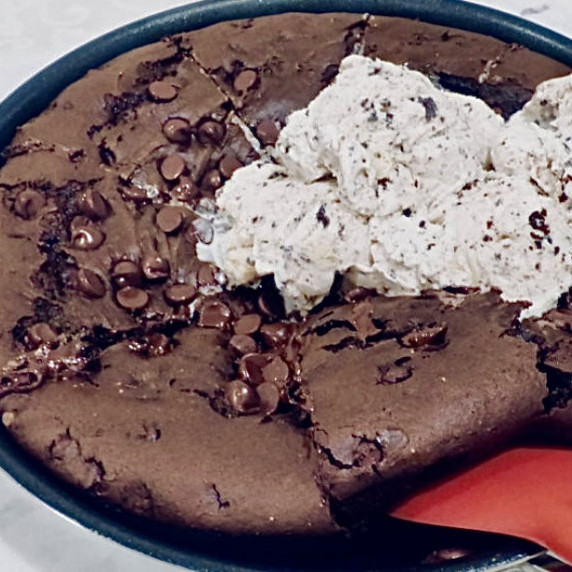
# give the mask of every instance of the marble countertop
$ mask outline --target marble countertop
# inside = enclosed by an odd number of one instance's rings
[[[86,530],[51,510],[24,490],[0,469],[0,569],[11,572],[175,572],[181,568],[142,555]],[[167,0],[140,0],[133,2],[121,0],[19,0],[0,0],[3,25],[0,30],[0,101],[34,73],[58,57],[105,32],[139,18],[190,2]],[[481,0],[475,3],[506,11],[548,27],[563,34],[571,35],[569,23],[572,19],[572,2],[568,0]]]

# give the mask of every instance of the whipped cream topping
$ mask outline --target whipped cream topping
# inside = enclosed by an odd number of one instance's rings
[[[505,301],[529,301],[525,315],[540,315],[557,304],[558,296],[572,285],[571,183],[572,179],[572,77],[551,80],[540,85],[530,102],[506,123],[481,100],[444,91],[420,73],[390,63],[355,55],[345,58],[334,83],[323,90],[307,108],[293,113],[278,138],[273,162],[261,161],[237,170],[216,195],[217,211],[212,220],[215,238],[208,244],[197,244],[198,257],[221,267],[231,285],[246,284],[272,273],[289,309],[308,311],[328,293],[337,272],[354,283],[373,288],[387,295],[415,295],[426,289],[460,286],[501,289]]]

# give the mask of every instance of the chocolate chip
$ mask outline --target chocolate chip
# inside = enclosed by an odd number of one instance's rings
[[[238,371],[240,378],[254,385],[258,385],[268,380],[264,378],[263,369],[269,364],[273,357],[272,355],[256,353],[250,353],[243,356],[240,360],[238,366]]]
[[[225,387],[225,399],[233,412],[240,414],[245,414],[257,412],[259,404],[259,399],[255,390],[241,380],[233,380]]]
[[[92,219],[97,220],[105,218],[109,215],[110,211],[109,205],[104,197],[96,190],[90,188],[81,193],[78,200],[78,205],[80,212]]]
[[[262,321],[260,315],[252,313],[254,314],[245,314],[238,319],[234,324],[233,327],[235,334],[244,334],[248,335],[256,333],[260,329]]]
[[[199,312],[199,316],[198,325],[202,327],[225,329],[231,320],[232,314],[230,308],[223,303],[216,300],[209,300],[202,305]]]
[[[197,275],[197,281],[200,287],[206,287],[217,286],[220,284],[216,278],[216,268],[212,265],[208,263],[205,263],[200,265]]]
[[[279,135],[280,131],[275,121],[269,119],[265,119],[260,122],[256,128],[256,133],[258,138],[263,145],[275,145]]]
[[[442,323],[434,325],[416,328],[403,336],[401,340],[402,345],[406,347],[415,348],[426,346],[429,346],[435,349],[443,347],[446,343],[447,325]]]
[[[105,282],[98,274],[91,270],[86,268],[80,268],[77,273],[77,289],[90,298],[100,298],[104,296],[106,291]]]
[[[173,154],[166,157],[160,164],[159,170],[163,178],[168,181],[175,181],[186,171],[186,163],[183,157],[178,154]]]
[[[274,356],[262,370],[262,375],[265,382],[272,382],[281,385],[285,384],[288,381],[290,374],[288,366],[284,360],[279,356]]]
[[[197,195],[198,191],[197,187],[192,180],[186,177],[180,177],[178,185],[169,191],[172,198],[177,201],[185,203],[190,203],[193,198]]]
[[[258,347],[256,342],[250,335],[242,334],[235,334],[230,338],[229,343],[229,347],[233,352],[236,356],[241,356],[250,353],[254,353],[258,351]]]
[[[210,191],[214,191],[221,187],[223,182],[221,174],[218,169],[211,169],[204,174],[202,181],[202,185],[205,189]]]
[[[148,280],[160,280],[168,278],[170,274],[170,266],[169,261],[162,257],[157,255],[149,255],[144,258],[142,262],[142,267],[143,273]]]
[[[213,144],[219,144],[224,138],[226,130],[224,124],[209,119],[201,124],[198,129],[198,138],[201,143],[206,144],[210,143]]]
[[[35,349],[41,345],[46,345],[53,348],[57,345],[58,335],[56,331],[48,324],[43,322],[39,322],[30,327],[27,332],[27,341],[29,346],[33,349]]]
[[[246,93],[250,89],[252,89],[256,83],[258,78],[256,71],[251,69],[245,69],[236,76],[234,80],[233,85],[234,89],[237,93],[242,94]]]
[[[172,100],[177,97],[177,89],[171,84],[167,82],[163,81],[154,81],[149,85],[148,90],[150,97],[154,100],[158,102],[167,102]]]
[[[190,124],[186,119],[180,118],[170,118],[163,125],[162,131],[166,138],[173,143],[188,144],[191,139],[191,128]]]
[[[264,382],[256,388],[259,400],[259,412],[263,415],[269,415],[275,412],[279,405],[281,396],[279,388],[273,382]]]
[[[286,344],[290,336],[291,330],[290,326],[287,324],[279,322],[271,324],[266,324],[261,327],[260,331],[265,342],[270,348],[275,348]]]
[[[147,292],[139,288],[130,286],[127,286],[117,291],[116,296],[117,303],[126,310],[134,311],[143,309],[148,305],[150,298]]]
[[[36,217],[39,212],[46,204],[46,200],[44,196],[37,191],[31,189],[27,189],[20,192],[16,197],[14,204],[14,211],[21,217],[27,220]]]
[[[166,288],[164,294],[166,300],[169,304],[174,305],[186,304],[193,300],[196,295],[196,290],[194,286],[190,284],[174,284]]]
[[[181,227],[184,221],[184,215],[181,209],[173,206],[165,206],[156,214],[156,223],[160,230],[168,234],[178,231]]]
[[[212,224],[208,221],[204,219],[198,218],[193,221],[192,226],[195,236],[199,241],[205,244],[211,244],[214,238],[214,230]]]
[[[99,229],[91,227],[82,227],[80,226],[73,229],[71,243],[74,248],[81,250],[94,250],[100,247],[103,243],[105,239],[105,234]]]
[[[225,156],[219,163],[219,170],[222,175],[225,179],[229,179],[236,170],[244,165],[235,157],[231,156]]]
[[[119,288],[123,288],[127,286],[140,286],[143,280],[143,275],[142,271],[138,265],[131,261],[119,261],[113,268],[111,274],[113,281]]]

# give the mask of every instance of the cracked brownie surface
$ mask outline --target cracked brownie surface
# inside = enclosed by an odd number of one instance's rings
[[[197,259],[194,244],[212,239],[212,229],[200,216],[214,208],[214,193],[239,167],[268,154],[288,113],[305,106],[332,79],[342,58],[354,51],[408,65],[429,74],[445,87],[481,96],[506,116],[522,105],[540,80],[570,72],[565,66],[520,48],[474,34],[406,20],[349,14],[325,15],[289,14],[217,25],[179,35],[125,54],[66,89],[43,114],[21,127],[5,153],[0,175],[0,257],[4,295],[0,299],[0,408],[3,422],[15,439],[64,479],[137,514],[178,524],[239,533],[330,533],[388,507],[442,465],[463,463],[507,443],[531,427],[562,435],[570,392],[568,301],[541,322],[518,322],[519,305],[502,303],[497,293],[444,292],[413,298],[384,298],[363,290],[346,292],[337,284],[328,300],[306,318],[287,315],[270,276],[256,286],[228,291],[218,269]]]

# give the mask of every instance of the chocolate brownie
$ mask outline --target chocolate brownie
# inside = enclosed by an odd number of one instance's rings
[[[570,343],[569,328],[517,320],[521,305],[503,303],[497,293],[442,292],[411,298],[387,298],[362,290],[347,292],[337,283],[329,298],[305,318],[287,314],[270,275],[254,287],[227,288],[219,269],[197,259],[194,244],[211,240],[212,230],[201,216],[213,210],[215,192],[235,170],[268,152],[289,112],[304,107],[334,77],[342,57],[357,51],[410,65],[450,88],[482,96],[506,116],[524,103],[539,80],[571,71],[544,57],[487,37],[408,20],[350,14],[288,14],[228,23],[178,35],[121,56],[66,89],[43,114],[21,127],[5,153],[0,175],[0,251],[5,262],[0,275],[5,292],[0,300],[0,407],[3,423],[18,442],[64,479],[142,516],[187,526],[238,533],[275,534],[328,534],[386,508],[438,471],[477,458],[503,446],[568,403],[572,391],[557,349]]]

